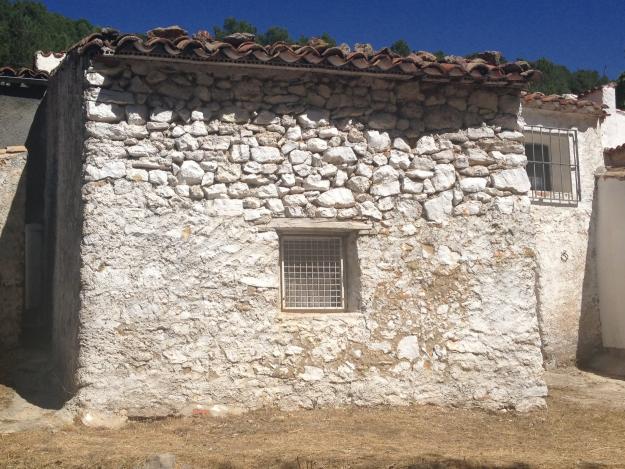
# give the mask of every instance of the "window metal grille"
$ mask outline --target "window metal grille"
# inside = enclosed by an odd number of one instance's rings
[[[581,198],[577,131],[573,130],[552,128],[540,126],[532,126],[524,128],[525,152],[528,160],[526,169],[531,185],[531,198],[534,203],[552,205],[576,205]]]
[[[344,280],[343,239],[339,237],[321,237],[287,236],[281,238],[282,280],[282,310],[341,310],[345,309],[344,294]]]

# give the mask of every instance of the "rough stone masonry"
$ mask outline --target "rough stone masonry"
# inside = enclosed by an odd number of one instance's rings
[[[131,59],[109,63],[94,61],[85,74],[84,103],[87,136],[84,143],[83,224],[79,350],[75,403],[80,407],[138,415],[174,415],[195,404],[250,408],[273,406],[282,408],[425,403],[525,410],[544,405],[545,388],[536,312],[535,271],[523,138],[517,127],[518,90],[293,71],[242,69],[238,67],[150,63]],[[280,311],[279,234],[270,226],[277,217],[370,221],[373,228],[357,237],[360,300],[357,311],[340,314],[288,314]]]

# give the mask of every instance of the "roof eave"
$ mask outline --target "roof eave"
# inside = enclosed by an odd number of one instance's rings
[[[362,70],[351,68],[339,68],[335,66],[295,63],[291,64],[283,63],[265,63],[249,60],[240,60],[236,61],[223,59],[222,60],[184,57],[174,57],[168,54],[152,54],[117,52],[108,50],[93,56],[95,60],[105,61],[109,59],[126,60],[140,60],[160,62],[213,65],[217,66],[250,68],[270,70],[277,70],[302,71],[334,75],[383,78],[407,81],[413,79],[425,82],[436,83],[451,83],[492,87],[518,89],[522,90],[527,88],[529,83],[525,81],[487,80],[472,80],[465,77],[429,77],[421,72],[414,73]]]

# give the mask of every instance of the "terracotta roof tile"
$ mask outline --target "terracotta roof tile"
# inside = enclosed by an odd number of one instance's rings
[[[5,66],[0,68],[0,78],[4,77],[9,78],[36,79],[44,80],[48,80],[49,76],[48,72],[42,71],[37,71],[32,69],[26,68],[16,68]]]
[[[597,91],[599,91],[606,87],[616,87],[616,83],[614,82],[610,82],[608,83],[603,85],[599,85],[584,91],[578,94],[578,98],[582,98],[591,94]]]
[[[531,92],[533,93],[522,92],[522,99],[523,105],[527,107],[566,112],[573,112],[603,116],[607,115],[606,110],[608,106],[599,104],[589,100],[580,99],[575,95],[546,95],[540,92]]]
[[[330,46],[319,39],[313,39],[307,45],[289,44],[280,41],[266,46],[254,42],[254,36],[248,33],[237,33],[220,40],[213,39],[207,31],[201,31],[192,37],[178,26],[164,28],[155,28],[144,35],[134,34],[123,34],[111,29],[104,29],[83,39],[71,49],[78,53],[111,56],[134,56],[141,55],[165,58],[212,62],[229,62],[241,64],[293,67],[362,73],[381,73],[399,75],[409,75],[432,81],[461,81],[482,83],[488,85],[521,86],[540,77],[540,72],[530,69],[528,62],[499,63],[499,54],[494,52],[484,53],[475,58],[469,59],[452,56],[439,60],[431,53],[420,51],[403,57],[386,48],[379,51],[372,51],[370,46],[358,45],[353,51],[345,46]]]
[[[609,167],[625,167],[625,143],[616,147],[607,149],[604,150],[604,157],[605,165]]]

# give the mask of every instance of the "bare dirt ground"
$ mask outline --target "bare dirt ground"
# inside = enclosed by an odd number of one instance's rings
[[[576,467],[580,468],[625,467],[625,382],[570,369],[547,373],[550,392],[547,410],[526,414],[500,413],[421,406],[397,408],[298,411],[294,412],[260,411],[219,420],[208,417],[174,418],[156,421],[132,422],[120,430],[96,430],[77,425],[53,429],[38,429],[0,435],[0,468],[129,468],[142,467],[148,456],[157,453],[176,454],[177,467],[212,468],[266,467],[306,469],[337,468],[492,468]]]

